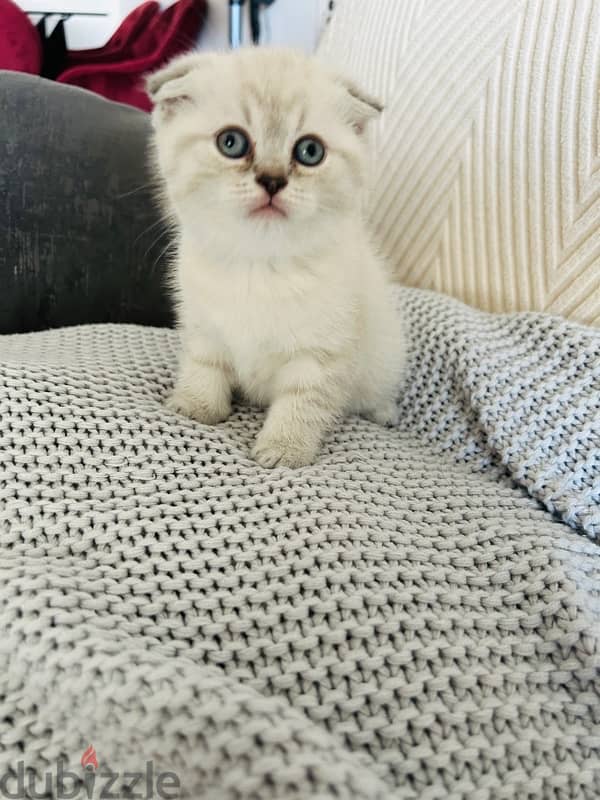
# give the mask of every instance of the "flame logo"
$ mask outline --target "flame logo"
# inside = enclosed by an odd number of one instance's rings
[[[93,746],[90,744],[88,748],[84,752],[81,758],[81,765],[85,768],[89,765],[94,769],[98,769],[98,762],[96,752]]]

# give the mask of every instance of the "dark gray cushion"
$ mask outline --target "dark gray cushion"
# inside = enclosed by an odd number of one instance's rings
[[[106,100],[90,92],[19,73],[0,71],[0,334],[91,322],[126,322],[157,325],[172,324],[172,312],[164,284],[168,239],[154,200],[147,163],[147,145],[150,128],[149,116],[141,111]]]

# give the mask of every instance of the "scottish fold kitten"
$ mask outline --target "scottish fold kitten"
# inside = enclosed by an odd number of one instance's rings
[[[168,404],[171,409],[213,426],[230,415],[232,390],[239,388],[250,402],[269,408],[254,446],[252,456],[263,467],[311,465],[326,434],[344,413],[359,412],[382,424],[396,422],[396,397],[405,355],[400,321],[393,309],[385,269],[372,248],[364,222],[362,204],[365,175],[365,124],[381,110],[376,102],[314,60],[292,51],[257,48],[219,54],[193,54],[181,57],[149,78],[147,86],[155,105],[153,114],[155,159],[163,182],[165,203],[179,230],[174,278],[181,343],[179,375]]]

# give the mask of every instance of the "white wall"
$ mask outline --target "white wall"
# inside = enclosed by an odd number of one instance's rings
[[[320,30],[324,10],[328,4],[322,0],[276,0],[272,6],[263,9],[261,19],[261,43],[298,47],[308,52],[314,51]],[[228,21],[229,9],[228,0],[209,0],[209,16],[203,33],[200,40],[200,49],[222,49],[228,47]],[[251,40],[247,3],[244,21],[244,42],[248,44]]]
[[[82,48],[98,47],[108,40],[125,14],[122,12],[120,0],[16,0],[17,4],[25,10],[76,12],[102,12],[105,16],[99,17],[73,17],[66,23],[65,28],[68,46],[72,48]],[[46,23],[48,31],[52,29],[60,17],[50,17]],[[139,3],[135,0],[128,5],[133,8]],[[30,17],[35,24],[41,17]]]
[[[65,24],[68,46],[72,49],[98,47],[105,43],[127,13],[140,4],[142,0],[16,0],[24,10],[97,11],[105,13],[104,17],[73,17]],[[275,0],[274,4],[263,11],[261,27],[263,43],[298,47],[311,52],[316,44],[327,5],[327,0]],[[209,14],[198,45],[202,49],[222,49],[228,47],[228,0],[209,0]],[[248,7],[246,7],[244,25],[245,40],[249,41]],[[165,0],[161,5],[168,6],[170,0]],[[47,26],[52,27],[54,21],[50,20]],[[35,23],[38,18],[32,18]]]

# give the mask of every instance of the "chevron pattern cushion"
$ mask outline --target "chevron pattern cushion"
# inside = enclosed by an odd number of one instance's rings
[[[319,48],[322,56],[353,76],[387,104],[376,131],[373,153],[372,215],[377,234],[399,280],[407,284],[445,292],[490,311],[541,310],[598,326],[600,319],[600,0],[342,0],[338,0],[334,17]]]

